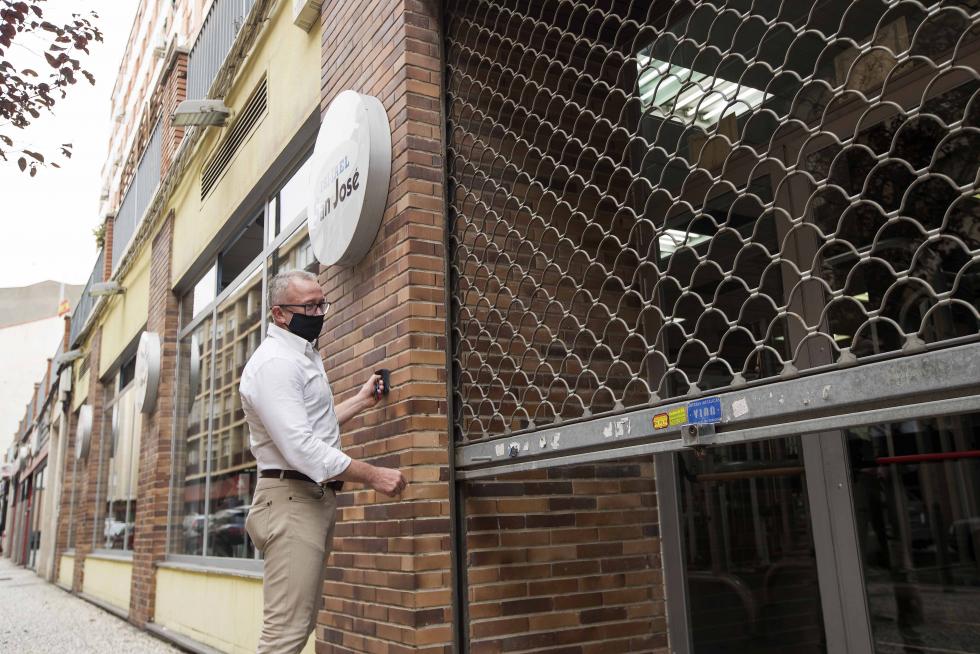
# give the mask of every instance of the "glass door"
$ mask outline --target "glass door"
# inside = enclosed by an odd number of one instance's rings
[[[852,429],[845,431],[858,540],[875,652],[939,652],[955,654],[980,652],[980,440],[980,413],[910,420]]]
[[[680,653],[733,654],[744,652],[845,652],[978,654],[980,645],[980,413],[919,418],[657,455],[656,471],[662,521],[664,569],[672,650]]]
[[[679,523],[687,582],[687,603],[692,651],[702,654],[727,654],[777,652],[827,652],[817,574],[817,565],[802,449],[799,436],[684,452],[677,456]]]

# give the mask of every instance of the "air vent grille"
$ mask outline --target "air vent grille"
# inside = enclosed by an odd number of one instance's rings
[[[263,79],[241,111],[237,119],[231,128],[225,140],[218,148],[215,154],[206,164],[202,172],[201,187],[201,199],[204,200],[217,183],[228,166],[231,160],[258,122],[265,114],[267,110],[267,81]]]

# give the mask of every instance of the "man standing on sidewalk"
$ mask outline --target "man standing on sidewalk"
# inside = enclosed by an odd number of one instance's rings
[[[272,320],[267,337],[246,364],[239,387],[250,432],[251,450],[258,464],[259,478],[245,526],[250,537],[264,556],[263,625],[257,653],[300,653],[314,628],[335,521],[336,493],[346,481],[363,483],[392,498],[401,493],[406,483],[401,472],[353,460],[341,451],[339,427],[360,412],[378,403],[381,378],[374,374],[353,397],[336,406],[320,356],[314,345],[321,330],[328,304],[314,274],[295,270],[278,273],[269,281],[268,299]]]

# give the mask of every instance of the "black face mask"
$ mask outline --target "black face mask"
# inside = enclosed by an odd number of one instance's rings
[[[292,333],[312,343],[315,342],[321,331],[326,316],[322,315],[309,316],[298,313],[294,313],[288,324],[288,330]]]

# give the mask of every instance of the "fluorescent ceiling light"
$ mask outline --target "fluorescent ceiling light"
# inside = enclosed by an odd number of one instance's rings
[[[737,117],[761,105],[767,97],[763,91],[722,79],[640,54],[637,59],[640,72],[638,90],[644,111],[652,107],[656,114],[666,117],[678,112],[688,115],[694,115],[694,124],[706,129],[716,124],[719,116],[727,109]]]
[[[675,229],[667,229],[659,237],[659,248],[661,257],[669,256],[675,252],[678,248],[686,246],[695,246],[706,241],[710,240],[711,236]]]

